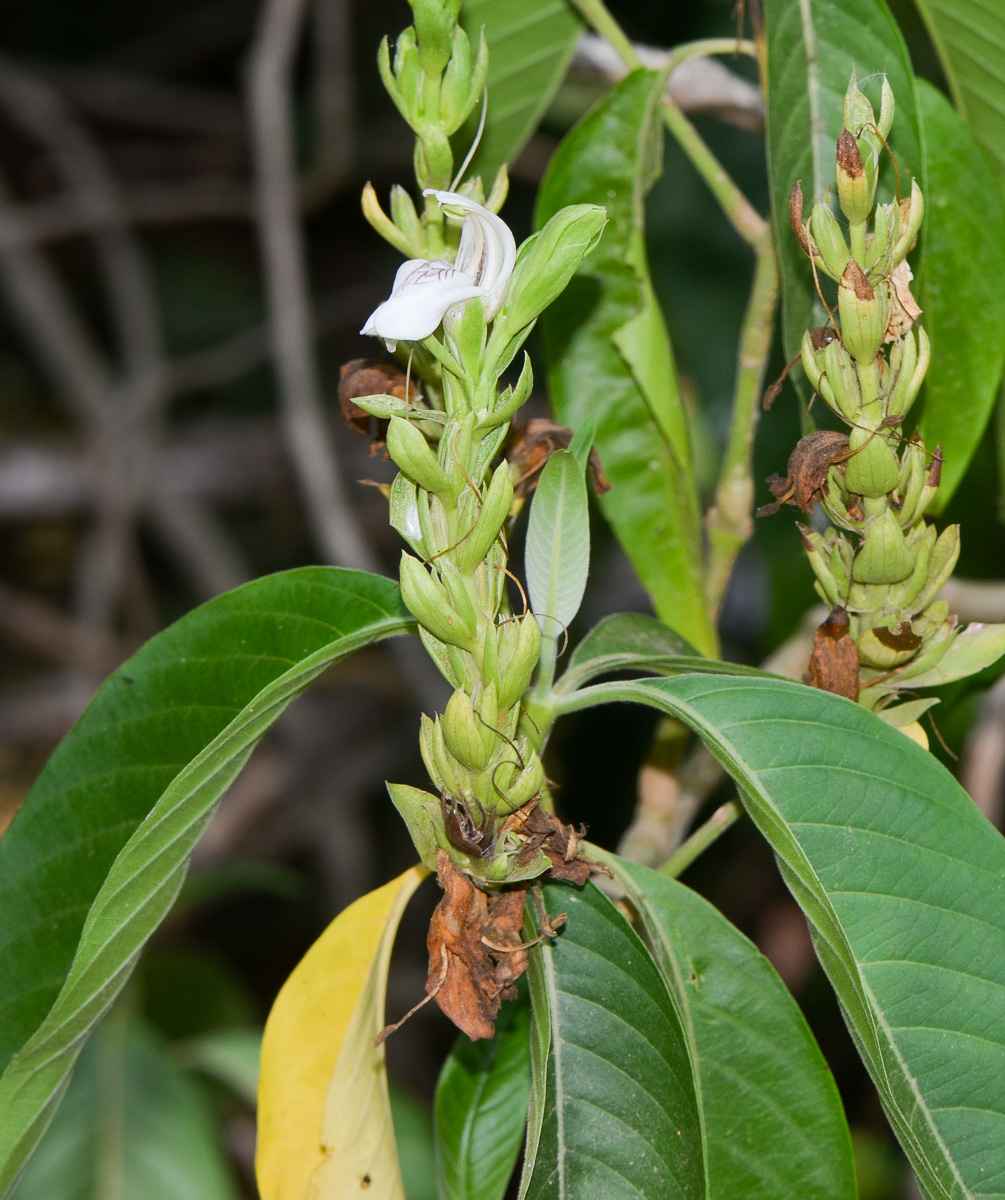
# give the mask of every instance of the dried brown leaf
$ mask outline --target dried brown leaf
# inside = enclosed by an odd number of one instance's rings
[[[859,692],[859,655],[854,641],[849,635],[849,620],[847,612],[842,608],[834,608],[814,634],[814,644],[808,672],[804,677],[805,682],[816,688],[857,700]]]
[[[806,436],[798,442],[788,461],[786,478],[776,475],[768,479],[768,487],[777,500],[758,509],[757,516],[773,515],[784,503],[797,506],[807,513],[811,512],[824,493],[830,467],[844,460],[847,456],[849,440],[846,435],[837,431],[824,430]]]

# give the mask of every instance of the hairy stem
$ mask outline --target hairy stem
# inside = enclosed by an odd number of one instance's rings
[[[660,873],[676,878],[698,857],[743,815],[743,808],[738,799],[733,799],[720,806],[659,868]]]

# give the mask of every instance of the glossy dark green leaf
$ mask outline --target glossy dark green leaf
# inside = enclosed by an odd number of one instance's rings
[[[440,1200],[503,1200],[522,1145],[526,1123],[530,1088],[529,1007],[526,1003],[504,1004],[497,1021],[494,1039],[475,1042],[460,1034],[441,1072],[436,1093],[436,1172]]]
[[[857,1200],[850,1135],[833,1078],[800,1010],[776,972],[755,946],[702,897],[671,878],[612,856],[605,856],[639,915],[645,937],[676,996],[691,1040],[705,1131],[710,1200],[771,1200],[797,1196],[802,1200]]]
[[[660,169],[663,134],[660,113],[663,78],[658,72],[637,71],[627,77],[567,135],[553,158],[539,195],[536,222],[538,229],[565,204],[594,203],[606,206],[609,222],[598,246],[585,261],[567,289],[542,317],[550,390],[557,419],[575,430],[588,415],[597,421],[596,447],[612,487],[599,504],[652,597],[658,615],[703,653],[713,654],[716,641],[704,600],[701,523],[692,469],[688,429],[669,339],[649,278],[643,232],[645,198]]]
[[[488,187],[501,166],[514,160],[537,127],[564,78],[584,24],[568,0],[462,0],[460,19],[475,49],[483,28],[490,53],[487,81],[488,111],[485,129],[469,173],[481,175]],[[479,106],[463,132],[468,138],[473,137],[481,111]]]
[[[0,1061],[7,1067],[0,1079],[0,1192],[5,1191],[44,1128],[84,1039],[124,984],[139,951],[178,895],[190,853],[216,805],[260,738],[296,694],[335,661],[360,646],[412,627],[393,582],[376,576],[333,568],[307,568],[265,578],[211,601],[157,636],[109,678],[47,765],[0,846]]]
[[[922,156],[914,102],[913,74],[903,39],[883,0],[765,0],[767,46],[767,145],[772,211],[783,281],[783,340],[787,357],[797,353],[804,330],[823,324],[826,316],[818,301],[810,266],[791,231],[787,205],[793,184],[801,182],[807,216],[813,203],[834,187],[835,142],[842,131],[842,101],[853,69],[869,93],[868,78],[885,72],[895,94],[896,115],[889,141],[900,170],[900,195],[909,196],[911,177],[922,172]],[[880,198],[885,200],[884,185],[881,179]]]
[[[818,953],[892,1125],[928,1195],[943,1200],[1005,1196],[1005,842],[936,758],[859,705],[821,691],[780,680],[679,675],[675,678],[597,685],[561,701],[562,712],[619,699],[647,704],[695,729],[736,781],[749,812],[774,849],[787,883],[808,917]]]
[[[915,0],[936,46],[958,110],[992,158],[999,177],[1005,182],[1005,7],[993,0]]]
[[[97,1031],[83,1051],[61,1107],[14,1192],[15,1200],[236,1200],[238,1193],[222,1149],[222,1138],[204,1095],[173,1059],[170,1052],[143,1023],[116,1012]]]
[[[565,692],[581,686],[599,676],[622,670],[633,670],[653,674],[670,674],[696,671],[733,674],[765,674],[755,668],[704,658],[682,638],[658,619],[642,614],[625,613],[612,615],[602,621],[582,639],[570,657],[567,669],[556,686],[556,691]]]
[[[706,1196],[701,1126],[686,1037],[666,984],[647,949],[615,906],[591,883],[581,890],[553,883],[542,890],[550,919],[565,913],[568,919],[556,939],[544,941],[531,955],[533,1089],[527,1153],[520,1200],[697,1200]]]
[[[1005,291],[1000,284],[1005,275],[1005,199],[983,152],[970,130],[942,94],[923,80],[916,81],[925,152],[926,215],[923,230],[925,253],[919,298],[923,311],[921,320],[932,342],[932,359],[926,379],[921,431],[927,446],[942,445],[945,462],[934,512],[944,508],[961,480],[984,434],[995,403],[1005,361]]]

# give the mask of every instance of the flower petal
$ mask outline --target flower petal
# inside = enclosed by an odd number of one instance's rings
[[[391,297],[372,313],[361,332],[366,335],[381,337],[388,341],[408,340],[417,341],[429,336],[439,326],[447,309],[453,304],[483,295],[483,291],[469,275],[440,260],[410,260],[399,269]]]
[[[427,188],[424,194],[432,194],[449,215],[463,216],[464,222],[455,263],[456,268],[472,276],[485,292],[485,319],[490,320],[501,306],[516,261],[516,242],[507,224],[497,215],[471,199],[458,193]]]

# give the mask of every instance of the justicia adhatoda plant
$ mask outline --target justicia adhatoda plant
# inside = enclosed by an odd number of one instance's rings
[[[385,396],[354,397],[359,408],[388,421],[387,452],[401,471],[390,487],[390,520],[412,551],[401,554],[401,597],[418,622],[420,638],[454,691],[442,715],[422,717],[420,746],[436,795],[401,783],[387,785],[427,868],[437,872],[446,893],[431,930],[429,992],[460,1027],[474,1037],[491,1036],[497,1007],[527,964],[522,938],[523,892],[511,887],[545,875],[584,882],[591,868],[577,849],[577,835],[548,812],[547,783],[538,750],[544,733],[525,718],[524,699],[542,656],[542,625],[551,644],[558,633],[554,612],[511,612],[506,587],[508,571],[507,527],[514,505],[513,468],[500,455],[512,418],[531,393],[532,371],[527,357],[515,385],[498,385],[544,308],[560,293],[604,230],[604,209],[591,205],[568,206],[518,250],[506,222],[474,198],[482,189],[476,179],[463,191],[425,188],[427,219],[449,218],[442,245],[458,245],[453,259],[410,259],[397,272],[391,296],[370,316],[361,332],[382,338],[392,351],[399,342],[418,343],[426,353],[417,368],[428,380],[426,401]],[[399,42],[394,85],[410,114],[422,103],[418,91],[410,105],[403,55],[411,53],[411,34]],[[451,8],[434,6],[443,23],[435,35],[456,45],[457,35]],[[440,931],[449,918],[464,925],[465,941]]]

